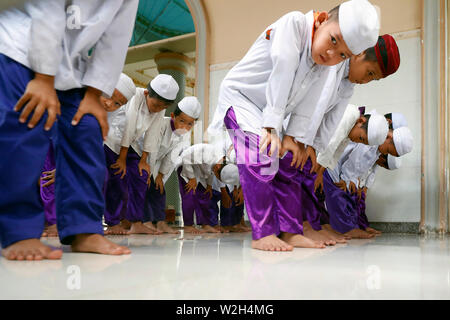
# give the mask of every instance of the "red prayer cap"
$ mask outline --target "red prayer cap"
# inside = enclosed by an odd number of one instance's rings
[[[396,42],[392,36],[387,34],[379,37],[376,46],[374,47],[378,62],[382,72],[384,78],[394,73],[398,70],[400,63],[400,56],[398,48]]]

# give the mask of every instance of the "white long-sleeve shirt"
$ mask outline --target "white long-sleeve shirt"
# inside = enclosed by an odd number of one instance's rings
[[[333,169],[337,164],[341,156],[348,144],[351,140],[348,136],[351,130],[360,116],[360,112],[357,106],[352,105],[348,105],[340,122],[329,143],[323,152],[319,152],[317,157],[317,161],[322,167]]]
[[[110,149],[119,155],[121,147],[132,147],[141,157],[143,151],[150,153],[157,152],[160,144],[160,137],[161,126],[163,122],[165,110],[155,113],[149,112],[144,93],[145,89],[141,88],[137,88],[136,93],[130,101],[118,110],[122,110],[111,116],[108,120],[111,127],[108,133],[105,143]],[[140,145],[138,141],[144,135],[143,145]]]
[[[202,184],[205,188],[213,183],[213,175],[212,167],[225,155],[222,149],[210,144],[196,144],[186,149],[181,155],[181,160],[182,170],[180,174],[183,179],[187,182],[191,179],[196,178],[198,183]]]
[[[148,162],[151,168],[153,177],[155,180],[160,171],[163,175],[164,184],[167,181],[174,169],[182,152],[190,146],[190,131],[182,135],[178,135],[174,133],[175,128],[173,126],[172,119],[169,117],[164,117],[161,127],[160,135],[159,147],[157,152],[151,153]],[[143,144],[143,137],[139,140],[139,144]]]
[[[286,127],[285,134],[293,137],[298,141],[311,146],[318,152],[324,151],[336,129],[343,115],[354,90],[354,85],[348,80],[349,68],[349,59],[340,64],[335,66],[329,67],[326,73],[326,79],[320,78],[311,93],[297,105],[291,114],[288,124]],[[319,90],[313,91],[318,88]]]
[[[285,15],[271,25],[261,34],[241,61],[230,70],[221,84],[217,108],[212,122],[208,130],[213,135],[223,128],[223,120],[227,110],[232,106],[235,112],[237,122],[242,130],[261,135],[261,128],[266,127],[275,128],[280,135],[283,121],[300,101],[307,95],[320,77],[329,67],[315,64],[311,56],[312,33],[314,21],[314,15],[312,10],[306,14],[296,11]]]
[[[341,179],[345,181],[349,184],[349,182],[353,182],[356,186],[361,185],[360,181],[367,179],[368,173],[372,167],[376,166],[376,162],[381,154],[378,150],[378,146],[369,146],[364,144],[356,143],[352,143],[352,151],[346,160],[341,167]]]
[[[113,92],[123,68],[134,25],[139,0],[92,0],[88,1],[80,0],[46,0],[44,1],[30,1],[25,4],[23,10],[13,8],[0,12],[0,52],[31,69],[36,72],[55,76],[55,90],[66,90],[90,86],[100,90],[110,96]]]

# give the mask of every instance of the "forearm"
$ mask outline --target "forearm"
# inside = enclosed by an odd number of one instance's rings
[[[128,147],[124,147],[122,146],[119,153],[119,160],[126,160],[127,155],[129,147],[128,149]]]

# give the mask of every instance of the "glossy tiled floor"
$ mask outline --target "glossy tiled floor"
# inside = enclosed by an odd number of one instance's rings
[[[153,236],[124,236],[110,237],[117,243],[130,246],[133,252],[128,256],[109,256],[73,253],[65,246],[62,261],[13,262],[0,257],[0,299],[311,299],[450,299],[450,237],[385,234],[373,240],[351,240],[349,244],[321,249],[299,249],[286,253],[269,253],[250,249],[251,235],[247,234],[237,234],[194,236],[171,235]],[[57,239],[46,242],[59,247]]]

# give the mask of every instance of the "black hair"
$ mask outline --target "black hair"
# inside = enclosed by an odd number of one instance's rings
[[[393,130],[392,115],[392,113],[388,113],[384,115],[385,118],[392,121],[388,122],[389,124],[389,129],[392,129]]]
[[[364,60],[367,61],[374,62],[378,62],[377,55],[376,57],[375,48],[373,47],[371,47],[367,49],[366,48],[365,53]]]
[[[340,5],[339,5],[335,7],[328,12],[328,21],[334,21],[339,22],[339,11]]]
[[[151,87],[150,82],[149,82],[147,86],[147,90],[148,90],[149,97],[158,99],[158,100],[162,101],[166,104],[169,105],[173,104],[175,100],[170,100],[162,97]]]
[[[369,114],[365,114],[364,117],[365,117],[367,121],[364,124],[363,122],[362,129],[365,130],[366,133],[368,133],[368,126],[371,115]]]
[[[178,103],[174,111],[174,115],[175,117],[179,116],[182,112],[178,105]]]

